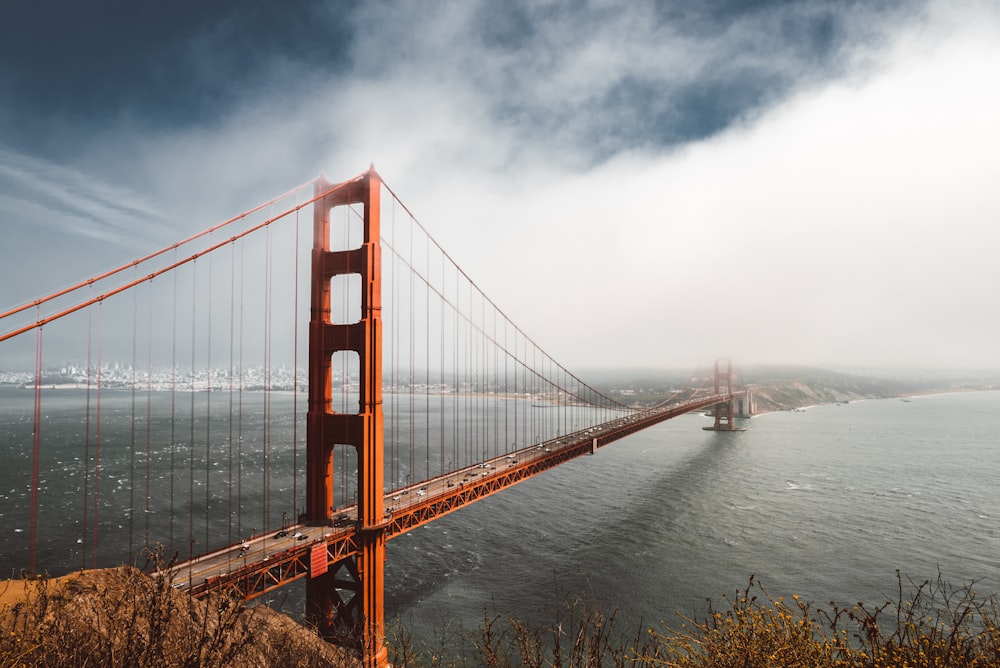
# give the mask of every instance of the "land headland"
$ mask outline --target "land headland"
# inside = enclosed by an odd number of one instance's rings
[[[863,370],[841,371],[809,366],[775,365],[750,365],[737,370],[735,374],[735,386],[752,386],[757,413],[792,410],[818,405],[939,393],[1000,389],[1000,370],[977,371],[959,370]],[[703,382],[712,380],[712,370],[690,373],[666,370],[631,369],[627,370],[597,370],[579,374],[583,379],[595,378],[597,388],[630,404],[646,406],[658,403],[684,387],[696,387]]]

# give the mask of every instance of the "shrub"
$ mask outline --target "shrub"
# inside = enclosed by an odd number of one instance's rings
[[[323,666],[355,665],[345,652],[327,644],[292,621],[265,608],[248,608],[226,595],[215,595],[199,601],[173,588],[168,569],[155,568],[152,576],[130,566],[98,571],[86,571],[57,586],[45,576],[31,578],[26,582],[24,600],[0,610],[0,666],[78,666],[191,667],[208,668],[236,666]],[[158,565],[158,555],[150,557]]]

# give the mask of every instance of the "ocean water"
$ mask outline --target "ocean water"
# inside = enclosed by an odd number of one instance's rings
[[[745,432],[721,433],[702,430],[710,421],[701,415],[683,416],[634,435],[390,541],[387,548],[386,614],[429,642],[450,628],[478,626],[485,611],[550,624],[566,601],[586,595],[605,612],[617,611],[619,629],[627,630],[704,612],[707,600],[743,588],[752,574],[775,596],[797,595],[817,603],[883,602],[894,596],[897,569],[916,581],[942,576],[954,584],[978,581],[977,590],[1000,593],[1000,391],[866,401],[757,416]],[[213,398],[212,421],[201,417],[209,397],[184,395],[133,407],[130,392],[104,394],[98,542],[93,537],[94,514],[79,507],[82,489],[96,483],[83,466],[85,423],[80,390],[48,391],[44,402],[38,568],[65,573],[94,558],[101,566],[150,539],[172,535],[174,548],[182,552],[280,523],[282,513],[294,508],[292,462],[304,467],[304,449],[295,456],[283,443],[291,442],[290,397],[272,396],[273,414],[264,425],[260,396],[245,395],[243,426],[229,424],[227,398]],[[25,564],[31,421],[23,392],[0,395],[0,575],[9,576]],[[243,452],[242,509],[229,495],[233,474],[224,455],[230,445]],[[268,603],[294,615],[302,612],[302,583],[271,594]],[[218,517],[209,524],[188,517],[200,514],[207,503]],[[170,415],[179,416],[169,447]],[[147,486],[156,502],[143,509]],[[263,447],[271,449],[270,467],[265,469]],[[138,457],[131,457],[129,443],[138,442]],[[136,512],[123,511],[132,496]],[[169,520],[169,498],[178,517]]]
[[[708,420],[700,415],[685,416],[641,432],[388,543],[387,613],[430,641],[459,624],[475,627],[487,611],[551,625],[564,602],[584,594],[607,613],[617,610],[618,629],[627,630],[661,622],[680,623],[675,613],[696,614],[706,611],[706,599],[734,593],[753,575],[775,596],[797,595],[818,604],[880,603],[894,598],[897,569],[917,582],[940,575],[953,584],[976,582],[978,591],[1000,592],[1000,391],[866,401],[757,416],[745,432],[721,433],[701,430]]]

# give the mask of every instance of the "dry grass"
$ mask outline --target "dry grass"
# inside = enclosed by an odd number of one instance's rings
[[[266,608],[248,608],[223,595],[199,601],[173,588],[169,577],[151,577],[132,567],[87,571],[57,582],[41,576],[0,587],[8,593],[0,610],[0,666],[93,667],[107,666],[162,667],[298,666],[349,666],[357,663],[345,653],[289,619]]]
[[[771,597],[752,577],[748,587],[731,598],[725,597],[726,606],[720,611],[710,608],[705,620],[685,620],[679,629],[651,632],[665,651],[666,657],[652,659],[648,665],[684,668],[774,667],[863,668],[983,668],[1000,665],[1000,613],[996,596],[980,597],[972,586],[952,587],[941,579],[919,583],[907,582],[897,573],[897,599],[872,608],[862,603],[847,609],[831,603],[829,610],[815,609],[795,596],[791,603]]]
[[[540,626],[486,612],[478,629],[444,632],[434,647],[418,646],[401,626],[389,626],[390,661],[396,668],[430,666],[509,668],[658,667],[687,668],[891,668],[981,668],[1000,665],[1000,605],[995,595],[981,597],[971,585],[953,588],[941,579],[916,584],[898,577],[896,600],[873,606],[816,608],[794,596],[790,601],[772,597],[754,580],[700,618],[680,618],[678,626],[624,633],[616,629],[616,614],[606,615],[585,599],[566,605],[553,624]],[[56,581],[42,577],[0,586],[0,666],[133,666],[137,667],[308,666],[352,666],[358,664],[346,651],[333,647],[289,618],[265,608],[248,608],[222,595],[199,602],[172,588],[169,578],[149,576],[134,568],[88,571]]]
[[[465,633],[457,644],[417,649],[405,635],[391,638],[390,649],[394,666],[487,666],[491,668],[596,668],[601,667],[626,668],[654,667],[687,668],[981,668],[1000,666],[1000,606],[995,596],[980,597],[972,586],[953,588],[941,579],[915,584],[898,576],[897,599],[878,606],[816,608],[794,596],[791,601],[772,597],[752,578],[746,588],[724,598],[720,609],[711,605],[703,619],[681,617],[679,625],[625,634],[615,630],[615,615],[606,616],[585,602],[573,604],[552,627],[532,627],[512,618],[486,615],[479,630]]]

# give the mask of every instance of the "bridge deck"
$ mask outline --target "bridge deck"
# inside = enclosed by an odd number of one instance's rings
[[[382,526],[389,540],[444,515],[577,457],[595,452],[599,448],[639,431],[682,414],[707,408],[728,399],[728,395],[713,395],[634,414],[563,436],[441,476],[389,492],[384,497],[385,515]],[[323,569],[357,553],[357,507],[340,509],[332,524],[298,524],[176,564],[172,570],[175,587],[199,596],[211,591],[228,590],[247,601],[307,575],[315,568]]]

